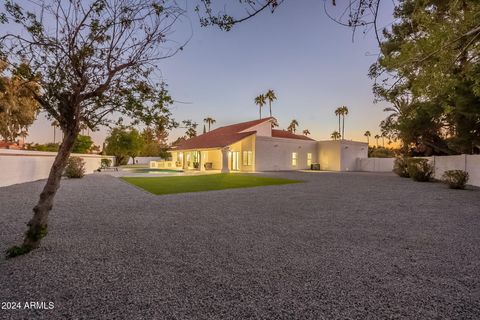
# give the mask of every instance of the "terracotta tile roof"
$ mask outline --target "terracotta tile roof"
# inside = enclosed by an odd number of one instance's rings
[[[300,135],[294,134],[288,131],[284,130],[280,130],[272,129],[272,137],[282,138],[293,139],[305,140],[316,141],[304,135]]]
[[[261,119],[220,127],[204,134],[189,139],[171,148],[177,150],[205,149],[206,148],[221,148],[232,144],[248,136],[256,133],[255,131],[241,132],[259,124],[263,123],[272,119],[271,117]]]
[[[204,134],[194,137],[182,142],[177,145],[172,147],[172,150],[191,150],[196,149],[219,148],[225,147],[245,138],[246,137],[256,133],[256,131],[251,131],[242,132],[262,123],[269,121],[274,118],[271,117],[256,120],[220,127]],[[272,130],[272,136],[274,137],[315,141],[314,140],[305,136],[293,134],[287,131],[279,130]]]

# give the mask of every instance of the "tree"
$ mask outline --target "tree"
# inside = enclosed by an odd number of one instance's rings
[[[331,135],[331,137],[332,139],[337,140],[341,138],[341,134],[337,131],[333,131]]]
[[[143,142],[143,147],[140,153],[140,156],[147,157],[160,157],[164,158],[164,159],[168,157],[168,148],[167,141],[168,133],[166,130],[162,130],[158,128],[155,130],[149,127],[146,127],[141,134]]]
[[[342,139],[345,139],[345,116],[348,115],[349,111],[348,107],[344,106],[341,107],[342,123]]]
[[[0,47],[13,73],[18,74],[22,81],[32,81],[39,84],[40,90],[31,92],[43,111],[58,122],[64,134],[63,140],[37,204],[34,208],[33,218],[29,221],[23,244],[9,249],[7,255],[11,257],[28,252],[38,247],[42,238],[47,234],[48,216],[53,204],[53,200],[60,185],[61,176],[80,130],[80,124],[85,123],[90,129],[114,121],[112,114],[120,114],[139,121],[149,121],[162,110],[168,102],[165,86],[151,80],[159,60],[172,56],[183,47],[166,48],[167,36],[183,11],[174,4],[166,6],[159,0],[94,0],[90,1],[74,0],[67,1],[55,0],[46,0],[37,5],[35,1],[28,4],[28,10],[19,5],[9,1],[5,3],[5,10],[0,17],[0,22],[4,24],[0,32]]]
[[[265,95],[261,94],[256,97],[255,97],[254,101],[257,106],[258,104],[259,110],[259,117],[261,120],[262,116],[262,108],[266,103],[266,99]]]
[[[105,150],[108,155],[113,155],[116,159],[116,163],[119,165],[124,165],[128,163],[129,157],[132,157],[133,163],[135,163],[135,158],[139,155],[143,148],[145,143],[142,137],[136,129],[131,129],[129,130],[124,127],[120,126],[111,130],[110,135],[105,139],[106,145]]]
[[[206,123],[208,126],[208,131],[210,131],[211,127],[212,124],[216,123],[216,120],[211,117],[208,117],[203,120],[205,124]]]
[[[196,127],[197,129],[198,124],[195,122],[191,120],[185,120],[181,122],[185,125],[182,127],[187,129],[185,133],[186,137],[191,138],[197,136]]]
[[[269,103],[269,107],[270,117],[272,117],[272,110],[271,106],[273,101],[276,100],[277,100],[276,94],[275,94],[274,90],[270,89],[265,93],[265,98],[268,99]]]
[[[377,134],[373,137],[376,139],[376,143],[377,149],[379,147],[378,140],[380,137],[381,136]]]
[[[90,136],[84,135],[77,135],[72,150],[73,153],[89,153],[93,145],[93,141]]]
[[[338,116],[338,131],[335,131],[339,133],[342,132],[341,127],[341,118],[343,111],[342,107],[337,107],[339,108],[335,109],[335,115]]]
[[[271,123],[271,127],[272,129],[276,127],[279,127],[279,124],[277,119],[276,118],[272,118],[270,122]]]
[[[477,22],[480,11],[480,3],[475,0],[427,0],[421,1],[403,0],[396,5],[394,13],[395,23],[384,31],[384,39],[380,46],[380,54],[377,61],[370,69],[370,76],[376,80],[374,92],[378,100],[384,100],[392,105],[384,110],[390,113],[381,124],[382,134],[388,138],[401,140],[404,146],[403,151],[422,155],[466,153],[480,153],[480,86],[479,45],[480,27]]]
[[[56,120],[52,122],[51,125],[53,128],[53,134],[54,132],[53,139],[53,143],[56,143],[56,128],[60,126],[59,125],[57,121]]]
[[[296,131],[296,127],[297,128],[299,124],[297,120],[293,119],[287,129],[289,131],[293,133],[297,132]]]
[[[19,71],[14,73],[10,76],[5,75],[7,68],[7,63],[3,62],[0,55],[0,135],[2,139],[8,142],[14,142],[16,138],[27,133],[28,127],[32,124],[36,117],[39,106],[38,102],[34,98],[34,93],[39,92],[39,85],[34,81],[24,81],[19,73],[26,67],[23,63],[19,65]]]
[[[308,136],[310,133],[311,132],[307,129],[306,129],[304,130],[303,131],[303,135]]]
[[[367,137],[367,144],[369,144],[369,139],[371,136],[371,135],[370,131],[367,130],[364,134],[365,137]]]

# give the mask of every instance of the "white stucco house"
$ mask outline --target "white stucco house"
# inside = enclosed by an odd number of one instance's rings
[[[306,136],[294,134],[288,131],[272,129],[271,121],[275,118],[267,118],[224,126],[187,140],[171,149],[172,161],[166,162],[151,162],[150,166],[156,168],[166,168],[190,170],[220,170],[224,172],[237,171],[244,172],[294,170],[310,169],[311,165],[316,163],[320,164],[320,170],[339,171],[351,171],[355,170],[357,158],[368,158],[368,148],[367,143],[343,140],[331,141],[317,141]]]

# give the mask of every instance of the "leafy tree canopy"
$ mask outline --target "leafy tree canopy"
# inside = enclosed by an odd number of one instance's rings
[[[479,21],[480,3],[476,0],[403,0],[396,6],[394,14],[397,21],[390,29],[384,31],[385,40],[381,44],[381,54],[378,60],[370,69],[370,75],[377,80],[374,90],[377,98],[391,103],[392,107],[385,109],[391,114],[381,123],[383,134],[393,139],[399,139],[404,143],[404,148],[420,154],[446,154],[480,152],[480,29]]]
[[[32,124],[36,117],[38,111],[39,105],[32,94],[39,92],[39,87],[34,81],[23,81],[20,75],[15,73],[7,75],[7,63],[0,59],[0,137],[6,141],[13,142],[18,136],[26,135],[28,127]],[[26,66],[22,63],[19,67],[19,72]]]
[[[93,145],[93,141],[90,136],[84,135],[78,135],[73,146],[72,152],[75,153],[88,153],[90,152]]]
[[[112,129],[109,136],[105,140],[106,144],[106,148],[105,150],[108,155],[112,155],[116,157],[117,164],[122,165],[127,164],[129,157],[134,158],[138,156],[144,147],[145,142],[140,133],[135,129],[129,129],[129,130],[124,127],[117,127]]]

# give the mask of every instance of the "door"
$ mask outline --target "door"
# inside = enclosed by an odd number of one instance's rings
[[[231,170],[234,171],[239,171],[239,164],[240,152],[236,151],[233,151],[231,155]]]

